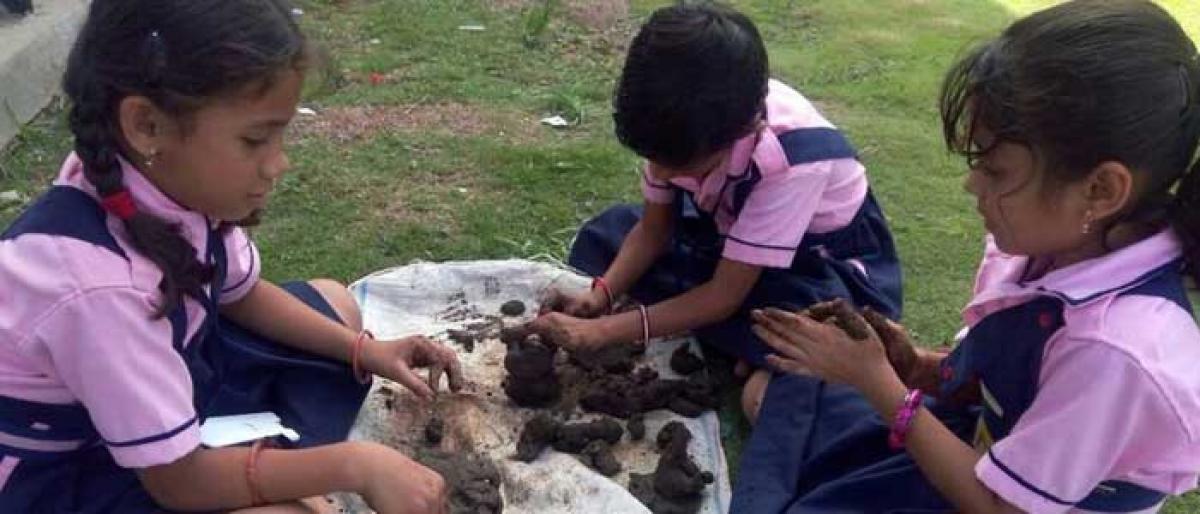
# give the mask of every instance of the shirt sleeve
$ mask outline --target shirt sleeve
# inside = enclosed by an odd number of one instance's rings
[[[84,293],[60,305],[35,328],[32,340],[45,348],[60,379],[87,411],[100,436],[119,466],[140,468],[170,463],[188,454],[199,445],[199,429],[193,403],[193,387],[186,363],[172,345],[172,328],[168,320],[151,318],[155,308],[145,294],[134,289],[108,288]]]
[[[822,161],[792,167],[782,173],[765,174],[747,198],[746,203],[731,227],[725,242],[723,257],[745,263],[764,267],[785,268],[790,267],[804,235],[809,227],[832,172],[833,161]]]
[[[222,305],[233,303],[243,298],[252,289],[259,279],[261,270],[261,261],[257,247],[249,238],[243,229],[239,227],[235,227],[224,236],[227,259],[227,271],[224,285],[219,300]]]
[[[1101,481],[1127,477],[1141,470],[1152,469],[1178,459],[1180,450],[1195,452],[1174,410],[1148,374],[1129,355],[1102,344],[1068,340],[1058,343],[1070,346],[1048,353],[1043,370],[1043,378],[1036,397],[1029,410],[1023,414],[1010,435],[998,441],[976,465],[975,474],[987,487],[1016,507],[1031,513],[1064,513],[1088,496]]]
[[[643,169],[641,175],[641,183],[644,200],[648,203],[657,204],[670,204],[674,202],[678,193],[674,187],[670,183],[653,178],[648,172],[648,163]]]

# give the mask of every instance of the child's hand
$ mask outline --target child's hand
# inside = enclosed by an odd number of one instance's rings
[[[463,380],[460,363],[454,351],[423,336],[412,336],[392,341],[372,341],[363,348],[364,368],[370,372],[396,381],[425,401],[432,401],[438,391],[443,373],[447,375],[450,391],[457,391],[462,388]],[[415,368],[429,368],[428,380],[422,380],[415,372]]]
[[[560,312],[578,318],[593,318],[601,316],[609,309],[608,300],[602,290],[596,289],[579,293],[568,293],[554,288],[547,293],[546,297],[542,299],[540,313]]]
[[[362,448],[362,455],[356,464],[361,466],[361,486],[358,491],[371,508],[379,514],[448,514],[448,489],[443,478],[435,471],[426,467],[391,448],[366,442]]]
[[[768,363],[781,370],[799,374],[811,374],[828,381],[848,384],[861,390],[869,381],[877,378],[882,374],[894,374],[882,342],[872,330],[862,340],[855,340],[831,322],[821,323],[803,315],[772,308],[753,311],[754,332],[780,354],[767,356]]]
[[[602,346],[607,343],[601,335],[594,320],[582,319],[558,312],[553,312],[539,316],[526,326],[539,336],[553,344],[572,351]]]
[[[884,347],[889,361],[897,373],[906,383],[910,383],[910,379],[915,373],[920,362],[918,348],[914,345],[905,328],[868,307],[863,312],[863,317],[879,337]]]

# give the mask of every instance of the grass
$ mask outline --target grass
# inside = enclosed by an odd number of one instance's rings
[[[575,227],[611,203],[637,200],[636,160],[613,141],[608,101],[627,40],[637,20],[665,1],[633,1],[631,21],[607,22],[605,9],[619,3],[600,0],[309,0],[303,2],[307,31],[327,49],[327,60],[311,82],[304,103],[328,118],[358,105],[387,109],[401,120],[429,111],[454,114],[406,130],[383,125],[345,142],[321,133],[292,139],[291,155],[295,170],[284,179],[264,224],[255,231],[269,279],[323,276],[349,281],[376,270],[414,261],[545,255],[562,257]],[[875,0],[745,0],[733,2],[756,19],[769,45],[774,74],[817,101],[830,119],[845,130],[861,151],[875,189],[891,221],[905,267],[906,324],[929,344],[944,341],[955,331],[979,255],[982,232],[969,199],[960,189],[964,163],[943,151],[934,105],[941,74],[965,46],[994,35],[1016,16],[1049,4],[1048,0]],[[16,190],[30,198],[45,188],[69,147],[62,110],[52,109],[25,129],[0,158],[0,190]],[[1200,6],[1189,0],[1164,1],[1193,35],[1200,34]],[[725,412],[728,451],[734,464],[745,428],[736,415]],[[1184,497],[1164,510],[1171,513],[1200,512],[1200,497]],[[574,122],[560,131],[538,125],[538,118],[556,114]],[[0,222],[7,224],[20,209],[0,206]]]

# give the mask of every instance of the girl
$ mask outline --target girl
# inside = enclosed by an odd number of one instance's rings
[[[975,197],[989,237],[960,342],[950,355],[912,351],[900,327],[869,315],[879,336],[856,342],[834,327],[776,309],[756,314],[756,330],[779,354],[769,359],[776,368],[798,374],[772,382],[765,395],[776,395],[776,383],[784,383],[797,412],[791,420],[774,419],[777,430],[756,430],[753,437],[778,436],[765,445],[789,456],[770,469],[743,469],[733,500],[734,512],[1156,512],[1167,496],[1195,488],[1200,460],[1200,337],[1184,287],[1184,271],[1200,276],[1200,166],[1194,163],[1200,129],[1200,60],[1195,46],[1168,13],[1147,0],[1076,0],[1017,21],[996,40],[971,53],[949,72],[940,99],[948,146],[968,156],[970,171],[964,188]]]
[[[253,218],[289,165],[282,148],[282,133],[297,108],[307,49],[286,0],[95,0],[69,60],[63,88],[72,102],[70,122],[76,145],[51,189],[0,237],[0,283],[5,284],[0,313],[0,511],[38,513],[208,511],[267,505],[253,512],[307,511],[295,501],[335,491],[358,491],[379,513],[444,512],[442,478],[389,448],[365,443],[343,443],[374,373],[395,379],[425,398],[434,395],[441,370],[449,370],[452,390],[462,381],[453,353],[420,337],[375,342],[361,327],[360,314],[345,288],[328,280],[280,286],[261,280],[258,252],[238,224]],[[273,411],[301,435],[295,449],[200,448],[199,427],[208,416]],[[432,367],[427,385],[411,368]]]
[[[569,264],[597,277],[592,291],[581,295],[557,293],[547,305],[558,312],[541,317],[533,326],[572,348],[624,343],[696,329],[698,340],[758,368],[768,350],[750,330],[750,308],[772,305],[800,306],[840,297],[898,318],[901,310],[900,270],[886,221],[869,190],[866,174],[849,142],[798,92],[768,77],[767,53],[755,26],[746,16],[719,4],[700,2],[666,7],[655,12],[633,40],[615,96],[616,133],[620,141],[648,161],[641,179],[645,207],[615,206],[583,226],[571,250]],[[652,308],[604,317],[615,297],[625,293]],[[760,389],[769,375],[762,373],[753,377],[746,390]]]

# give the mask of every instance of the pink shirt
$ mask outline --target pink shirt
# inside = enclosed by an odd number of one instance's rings
[[[1138,285],[1140,276],[1181,257],[1181,244],[1171,230],[1103,256],[1055,270],[1034,281],[1020,282],[1028,258],[1002,254],[990,239],[978,274],[975,295],[962,314],[969,330],[986,315],[1046,294],[1064,298],[1064,326],[1046,342],[1035,399],[1008,436],[995,443],[974,468],[983,484],[1012,504],[1030,513],[1082,512],[1048,499],[1031,488],[1067,501],[1081,501],[1103,480],[1120,480],[1175,494],[1195,488],[1200,467],[1200,344],[1200,332],[1191,314],[1167,298],[1117,294]],[[1020,477],[1024,485],[1001,467]]]
[[[199,432],[193,407],[191,379],[183,359],[172,346],[172,329],[167,319],[151,319],[160,300],[158,287],[162,274],[156,266],[133,248],[121,222],[110,215],[106,224],[129,260],[107,249],[71,238],[31,234],[0,242],[0,302],[0,395],[29,401],[56,404],[82,404],[118,464],[127,467],[145,467],[173,462],[199,446]],[[197,257],[204,263],[209,220],[203,215],[183,208],[163,194],[133,167],[124,163],[124,179],[139,208],[178,225],[182,234],[198,249]],[[260,271],[257,250],[242,230],[235,227],[224,236],[228,255],[228,276],[221,300],[223,304],[239,300],[255,285]],[[76,187],[95,197],[94,189],[83,177],[81,163],[74,154],[68,157],[54,185]],[[202,306],[190,298],[184,301],[188,317],[187,338],[197,333],[205,316]],[[19,440],[0,432],[0,440],[27,449],[43,449],[38,441]],[[146,444],[132,444],[144,439],[154,439]]]
[[[720,232],[725,238],[723,258],[765,267],[789,268],[805,233],[826,233],[845,227],[854,219],[867,194],[868,184],[864,167],[854,158],[837,159],[790,166],[777,136],[792,130],[803,128],[834,128],[805,97],[783,83],[771,80],[766,98],[767,127],[758,133],[749,135],[735,143],[729,168],[698,179],[689,177],[675,178],[665,183],[643,172],[643,196],[648,203],[667,204],[675,200],[675,186],[693,193],[700,208],[714,215]],[[737,217],[733,215],[733,188],[726,186],[746,176],[751,161],[757,165],[762,176]]]

